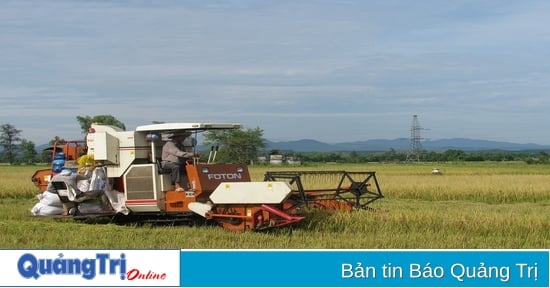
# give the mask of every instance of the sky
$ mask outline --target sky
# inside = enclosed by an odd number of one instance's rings
[[[298,0],[204,1],[137,0],[133,1],[8,1],[0,1],[0,124],[11,124],[21,131],[20,136],[40,146],[56,136],[69,140],[84,139],[76,116],[111,115],[125,124],[128,131],[155,121],[174,122],[239,122],[247,129],[262,128],[264,138],[274,141],[309,139],[330,143],[411,137],[413,115],[417,115],[423,140],[466,138],[523,143],[550,144],[550,1],[514,0],[376,0],[302,1]]]

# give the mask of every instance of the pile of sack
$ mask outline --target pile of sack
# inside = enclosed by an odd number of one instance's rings
[[[57,215],[61,215],[64,211],[62,203],[59,198],[57,194],[46,191],[36,196],[39,202],[35,204],[31,210],[32,215],[37,216]]]
[[[55,193],[57,191],[51,182],[57,183],[64,182],[69,189],[65,191],[73,191],[69,198],[70,203],[76,203],[76,207],[69,205],[77,210],[79,214],[100,214],[110,210],[127,214],[126,208],[123,205],[123,194],[117,191],[112,189],[107,176],[107,169],[99,163],[95,162],[92,155],[83,155],[74,163],[64,162],[61,170],[52,178],[47,190],[36,196],[39,201],[31,210],[32,215],[39,216],[61,215],[69,213],[69,207],[63,205],[59,194]]]

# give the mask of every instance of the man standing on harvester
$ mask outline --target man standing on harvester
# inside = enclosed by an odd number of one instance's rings
[[[181,182],[186,173],[185,166],[188,160],[193,159],[193,157],[200,157],[200,153],[198,151],[194,152],[187,152],[183,146],[183,142],[186,138],[191,136],[191,132],[186,131],[182,132],[175,132],[163,146],[162,151],[162,163],[163,168],[170,169],[171,180],[174,185],[175,191],[182,191],[186,190],[182,187]]]

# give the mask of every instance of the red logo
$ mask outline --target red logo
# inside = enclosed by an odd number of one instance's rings
[[[167,276],[166,273],[157,273],[150,270],[146,273],[145,274],[140,271],[137,269],[132,269],[126,273],[127,280],[165,280]]]

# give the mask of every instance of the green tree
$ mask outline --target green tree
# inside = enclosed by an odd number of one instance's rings
[[[350,162],[355,163],[361,162],[360,161],[360,156],[358,152],[354,150],[350,152],[349,155]]]
[[[79,123],[80,127],[81,125],[82,133],[84,134],[88,133],[89,128],[91,127],[92,123],[100,123],[106,125],[110,125],[118,127],[124,130],[126,130],[126,128],[124,124],[113,116],[111,115],[97,115],[92,117],[90,116],[77,116],[76,118]]]
[[[2,154],[2,158],[6,161],[11,164],[15,163],[16,158],[18,150],[17,144],[21,141],[20,134],[23,130],[16,129],[14,125],[9,124],[3,124],[0,128],[0,144],[3,148]]]
[[[449,149],[444,152],[443,151],[442,160],[447,161],[461,161],[465,159],[466,154],[464,151],[456,149]]]
[[[31,141],[25,140],[27,139],[22,139],[21,142],[21,149],[23,153],[22,156],[22,162],[25,163],[30,164],[35,163],[37,156],[38,153],[36,151],[35,144]]]
[[[204,145],[212,145],[212,147],[218,147],[218,151],[215,158],[221,162],[232,163],[251,163],[256,161],[260,150],[266,146],[265,142],[263,140],[263,130],[258,127],[254,129],[242,129],[214,130],[207,131],[204,136],[205,138]]]

